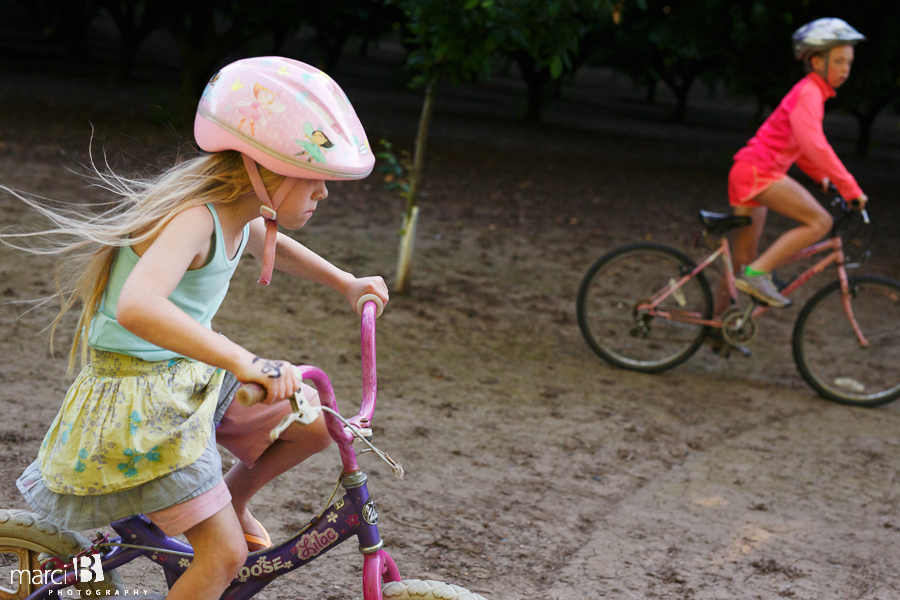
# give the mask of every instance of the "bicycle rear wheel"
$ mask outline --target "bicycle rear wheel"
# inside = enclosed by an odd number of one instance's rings
[[[22,600],[41,586],[46,580],[37,575],[41,570],[41,562],[51,556],[69,557],[91,546],[89,541],[78,533],[61,529],[29,512],[12,509],[0,509],[0,600]],[[104,572],[104,580],[96,582],[75,583],[73,587],[81,592],[81,596],[118,596],[124,593],[125,588],[117,572],[113,570]],[[60,597],[66,597],[66,591],[60,590]]]
[[[900,286],[899,282],[883,277],[864,275],[850,278],[851,303],[853,314],[869,345],[862,347],[843,309],[839,281],[833,282],[816,293],[801,310],[795,325],[793,336],[793,355],[800,373],[809,385],[825,398],[839,403],[869,407],[882,405],[900,397]]]
[[[600,357],[613,364],[627,369],[644,372],[659,372],[673,367],[688,359],[699,348],[708,332],[708,326],[682,322],[639,312],[636,307],[697,267],[690,258],[675,249],[651,243],[641,243],[618,248],[601,257],[589,270],[582,281],[577,300],[578,323],[586,342]],[[713,308],[712,293],[702,271],[661,303],[658,308],[705,319],[711,318]]]

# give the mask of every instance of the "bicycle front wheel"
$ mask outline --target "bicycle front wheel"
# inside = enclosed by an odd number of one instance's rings
[[[862,346],[843,308],[840,281],[833,282],[816,293],[801,310],[794,328],[793,339],[793,355],[799,371],[807,383],[825,398],[840,403],[869,407],[881,405],[900,398],[900,282],[878,276],[858,276],[850,278],[850,303],[853,315],[869,345]]]
[[[703,273],[699,273],[663,301],[658,308],[671,314],[674,318],[652,316],[638,310],[639,305],[691,272],[697,266],[690,258],[677,250],[656,244],[643,243],[621,247],[603,256],[591,267],[582,281],[577,300],[578,323],[586,342],[600,357],[613,364],[627,369],[644,372],[659,372],[673,367],[688,359],[703,342],[709,327],[688,321],[712,318],[713,302],[709,285]]]
[[[430,580],[409,579],[395,582],[385,582],[382,589],[382,600],[486,600],[483,596],[456,585]],[[363,596],[359,595],[355,600],[363,600]]]

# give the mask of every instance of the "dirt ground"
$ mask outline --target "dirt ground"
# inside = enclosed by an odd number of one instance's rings
[[[407,477],[399,482],[371,455],[361,460],[380,510],[382,535],[403,576],[449,580],[495,600],[603,598],[887,600],[900,597],[900,438],[900,403],[869,411],[836,405],[817,398],[795,372],[788,345],[797,307],[765,316],[753,359],[720,360],[704,347],[686,364],[659,376],[641,375],[608,367],[586,347],[575,322],[575,295],[583,273],[597,257],[620,244],[649,239],[690,251],[698,207],[724,209],[729,157],[751,133],[746,123],[713,129],[735,119],[710,107],[690,125],[674,125],[627,102],[588,105],[578,96],[553,105],[543,126],[524,126],[512,119],[508,95],[476,88],[463,92],[449,90],[436,115],[424,190],[411,296],[395,296],[378,324],[379,396],[374,442],[406,467]],[[176,135],[148,119],[148,111],[101,111],[63,100],[49,106],[7,97],[0,109],[0,183],[58,200],[79,202],[98,197],[75,171],[95,122],[95,150],[105,146],[122,171],[138,168],[178,145]],[[54,314],[50,308],[26,313],[27,303],[52,291],[52,263],[0,248],[0,507],[27,508],[13,482],[33,457],[67,387],[64,359],[49,355],[45,328]],[[341,298],[329,290],[279,275],[266,290],[255,285],[256,260],[244,258],[214,326],[256,352],[322,367],[333,379],[343,412],[354,412],[359,399],[358,320]],[[337,184],[298,239],[337,265],[358,274],[394,275],[401,202],[374,177],[362,182]],[[277,540],[289,537],[326,499],[341,466],[333,448],[260,491],[252,510]],[[867,272],[899,276],[896,123],[887,123],[884,142],[869,161],[847,160],[871,198],[880,236]],[[277,579],[259,598],[353,598],[359,594],[362,562],[354,544],[345,544],[308,568]],[[406,144],[414,127],[419,95],[361,86],[352,96],[374,142],[383,134]],[[120,570],[127,584],[163,591],[162,574],[139,561]],[[13,198],[0,194],[2,226],[28,226],[31,218]],[[848,157],[853,124],[829,118],[839,152]],[[772,217],[769,240],[788,225]],[[34,76],[23,90],[53,84]],[[106,98],[121,108],[134,97]]]

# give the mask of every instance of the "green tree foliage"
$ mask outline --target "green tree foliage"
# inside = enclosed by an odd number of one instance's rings
[[[494,21],[502,34],[499,50],[515,62],[526,85],[527,93],[526,119],[539,122],[549,82],[571,72],[590,57],[600,44],[602,37],[590,35],[621,10],[622,3],[609,0],[498,0],[494,4]],[[639,8],[644,2],[630,2]]]
[[[316,32],[316,37],[312,40],[313,52],[319,57],[316,61],[316,66],[327,72],[333,72],[342,53],[351,37],[361,39],[364,43],[379,38],[391,29],[394,23],[403,18],[403,13],[397,7],[374,0],[345,0],[337,3],[313,3],[302,11],[296,11]]]
[[[163,24],[163,16],[160,3],[153,0],[100,0],[100,5],[108,11],[116,25],[120,38],[120,46],[117,61],[117,76],[124,78],[130,76],[141,44],[147,37]]]
[[[264,33],[267,18],[271,18],[270,12],[237,0],[192,0],[186,3],[178,0],[155,0],[163,4],[165,26],[173,34],[181,59],[181,81],[176,118],[188,124],[192,118],[202,91],[215,69],[228,53],[238,48],[249,40]],[[280,2],[273,2],[270,6],[277,6]]]
[[[43,29],[44,34],[49,38],[64,45],[75,57],[83,54],[87,32],[100,7],[98,0],[20,0],[20,4],[26,9]]]
[[[415,73],[411,83],[414,88],[431,82],[444,81],[454,83],[488,75],[492,64],[492,58],[503,37],[496,19],[496,3],[492,0],[396,0],[396,5],[400,7],[406,15],[407,41],[412,49],[405,65]]]
[[[723,75],[731,90],[740,95],[755,98],[758,106],[757,119],[766,108],[773,109],[788,90],[804,73],[801,63],[792,59],[791,34],[805,21],[806,13],[799,0],[783,0],[779,2],[764,2],[760,0],[737,0],[730,3],[728,23],[731,29],[731,38],[725,53],[727,63],[724,67]]]
[[[632,76],[636,81],[663,81],[676,96],[675,120],[682,121],[686,116],[687,97],[693,84],[702,77],[709,83],[713,82],[725,63],[723,49],[728,47],[727,7],[731,4],[729,0],[647,0],[645,11],[634,5],[626,5],[622,17],[622,26],[613,29],[614,51],[608,55],[609,64]]]

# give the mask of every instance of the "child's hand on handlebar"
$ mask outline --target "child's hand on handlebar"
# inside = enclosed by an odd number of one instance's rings
[[[389,295],[387,287],[382,277],[378,276],[369,277],[355,278],[350,284],[344,294],[346,298],[350,303],[354,311],[358,313],[357,305],[361,297],[366,294],[372,294],[380,298],[383,304],[386,306],[389,300]]]
[[[849,203],[850,207],[854,210],[862,210],[865,208],[868,198],[865,194],[863,194],[854,200]]]
[[[832,185],[830,180],[828,177],[824,177],[821,181],[821,185],[823,192],[827,193],[831,191],[832,191],[831,185]]]
[[[263,403],[268,404],[291,397],[300,388],[302,381],[298,369],[288,361],[267,359],[255,356],[249,364],[243,365],[241,369],[235,372],[237,379],[243,383],[255,382],[265,387],[268,393]]]

